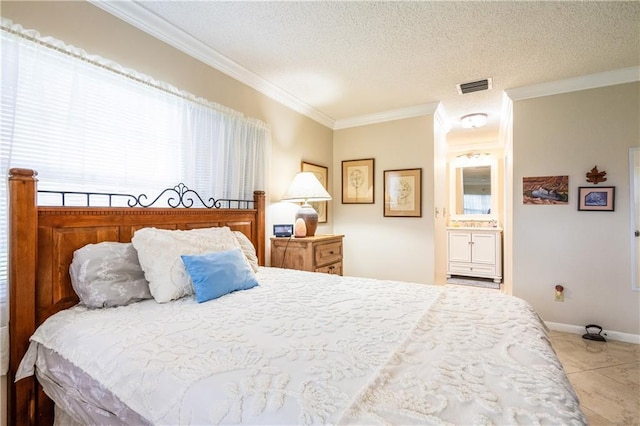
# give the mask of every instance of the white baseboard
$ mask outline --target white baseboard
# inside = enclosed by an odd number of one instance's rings
[[[640,335],[625,333],[609,330],[604,330],[603,328],[602,335],[608,340],[613,340],[636,344],[640,344]],[[586,331],[584,326],[580,326],[562,323],[548,322],[545,321],[546,326],[551,330],[583,335]]]

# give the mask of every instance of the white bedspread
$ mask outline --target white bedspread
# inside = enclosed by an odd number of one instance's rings
[[[52,316],[36,332],[31,340],[57,352],[89,374],[136,412],[154,424],[570,424],[587,424],[574,393],[546,337],[546,333],[535,312],[523,301],[492,290],[433,286],[310,273],[272,268],[259,268],[260,286],[198,305],[192,297],[161,305],[151,300],[124,307],[92,310],[77,306]],[[34,342],[21,366],[20,376],[32,374],[36,351]]]

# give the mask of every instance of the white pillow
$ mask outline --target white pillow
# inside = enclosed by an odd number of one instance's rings
[[[258,272],[258,266],[259,266],[255,248],[253,244],[249,238],[245,234],[240,231],[233,231],[244,254],[250,266],[254,272]]]
[[[167,230],[152,228],[144,228],[135,232],[131,241],[138,254],[138,259],[148,281],[151,294],[158,303],[162,303],[177,299],[194,293],[191,279],[182,262],[181,255],[194,255],[231,250],[240,247],[238,241],[229,227],[215,227],[184,231],[180,230]]]

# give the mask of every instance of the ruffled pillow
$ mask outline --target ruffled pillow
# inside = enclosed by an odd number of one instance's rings
[[[254,272],[258,272],[258,260],[255,248],[253,244],[249,238],[243,233],[239,231],[233,231],[244,254],[250,266]]]
[[[138,254],[139,261],[146,278],[149,283],[150,292],[158,303],[163,303],[193,294],[193,289],[191,279],[185,268],[180,256],[226,251],[239,248],[239,244],[233,232],[227,227],[215,227],[184,231],[180,230],[168,230],[152,228],[144,228],[135,232],[132,239],[132,243]]]

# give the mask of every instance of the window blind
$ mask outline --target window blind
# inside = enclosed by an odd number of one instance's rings
[[[0,165],[5,177],[12,166],[38,170],[39,189],[156,195],[163,190],[182,183],[206,197],[241,199],[252,199],[253,190],[265,188],[265,157],[271,133],[266,124],[153,79],[54,39],[44,37],[2,18],[2,84],[0,120]],[[7,325],[7,182],[0,185],[0,326]],[[72,197],[66,204],[75,204]]]

